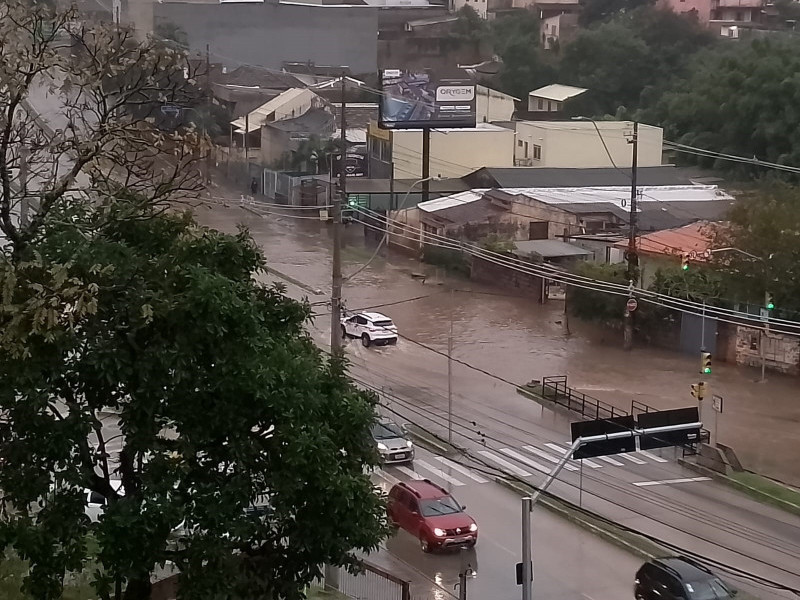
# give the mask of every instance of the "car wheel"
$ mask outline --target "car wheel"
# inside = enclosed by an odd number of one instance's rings
[[[343,325],[341,326],[342,338],[346,339],[348,337],[346,329],[347,328]]]
[[[368,335],[367,334],[363,334],[361,338],[363,347],[369,347],[371,343],[371,341]]]
[[[431,552],[431,548],[427,541],[423,538],[421,538],[420,541],[420,546],[423,553],[429,553]]]

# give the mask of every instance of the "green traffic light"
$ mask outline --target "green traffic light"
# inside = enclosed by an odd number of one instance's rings
[[[775,307],[774,303],[773,302],[769,302],[767,305],[767,309],[769,310],[773,310]]]
[[[687,264],[683,264],[682,266],[682,270],[687,271],[689,269],[689,265]]]
[[[703,373],[706,374],[711,374],[711,369],[710,367],[706,367],[703,369]]]

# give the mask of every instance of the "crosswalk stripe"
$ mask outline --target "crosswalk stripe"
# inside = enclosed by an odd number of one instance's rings
[[[463,482],[451,476],[439,469],[433,466],[422,460],[418,459],[415,461],[415,465],[429,471],[438,477],[456,486],[461,486],[465,485]]]
[[[616,455],[622,458],[629,460],[629,461],[639,465],[646,464],[646,462],[634,456],[629,453],[621,453]]]
[[[546,443],[545,445],[551,449],[558,452],[563,454],[565,449],[558,445],[553,443]],[[582,459],[584,464],[592,468],[601,468],[601,465],[589,459]]]
[[[516,466],[493,453],[488,451],[482,450],[479,454],[504,467],[509,471],[520,477],[527,477],[531,475],[530,473]]]
[[[624,465],[623,463],[616,460],[608,456],[598,456],[600,457],[595,457],[598,459],[608,463],[614,466],[621,467],[625,466]]]
[[[396,468],[400,471],[413,479],[422,479],[422,476],[417,473],[411,469],[407,467],[403,466],[397,466]]]
[[[554,463],[558,463],[560,459],[543,451],[539,449],[534,446],[524,446],[523,448],[527,451],[540,457],[550,462]],[[576,467],[568,462],[564,466],[565,469],[569,471],[577,471],[579,467]]]
[[[384,479],[387,483],[391,485],[396,485],[400,480],[386,472],[382,469],[378,469],[374,472],[381,478]]]
[[[507,448],[499,450],[504,454],[518,461],[531,467],[536,470],[546,473],[549,473],[551,469],[519,453]]]
[[[657,462],[664,463],[669,462],[668,460],[644,450],[639,450],[638,453],[643,455],[648,458]]]
[[[435,459],[442,463],[445,466],[451,469],[455,470],[472,479],[478,483],[487,483],[488,480],[472,472],[467,468],[445,458],[440,456],[436,456]]]

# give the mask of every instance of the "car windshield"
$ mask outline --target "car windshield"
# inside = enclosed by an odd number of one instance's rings
[[[386,319],[387,320],[377,320],[373,322],[374,326],[379,327],[392,327],[394,323],[390,320]]]
[[[372,435],[375,440],[381,440],[399,438],[403,438],[403,432],[395,423],[378,423],[372,426]]]
[[[463,512],[461,507],[451,496],[447,496],[437,499],[432,499],[420,500],[420,506],[421,514],[427,517],[452,514]]]
[[[705,581],[698,581],[685,584],[691,600],[714,600],[728,598],[732,597],[730,591],[721,580],[715,578]]]

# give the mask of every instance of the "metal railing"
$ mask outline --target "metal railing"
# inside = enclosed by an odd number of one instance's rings
[[[347,572],[343,567],[339,569],[336,590],[342,594],[355,600],[411,600],[410,582],[402,579],[383,569],[366,561],[362,561],[362,570],[355,574]],[[325,587],[329,587],[330,582],[324,582]]]
[[[549,376],[541,379],[541,395],[546,399],[582,415],[596,419],[601,419],[624,416],[630,414],[619,408],[571,388],[567,384],[567,376]]]

